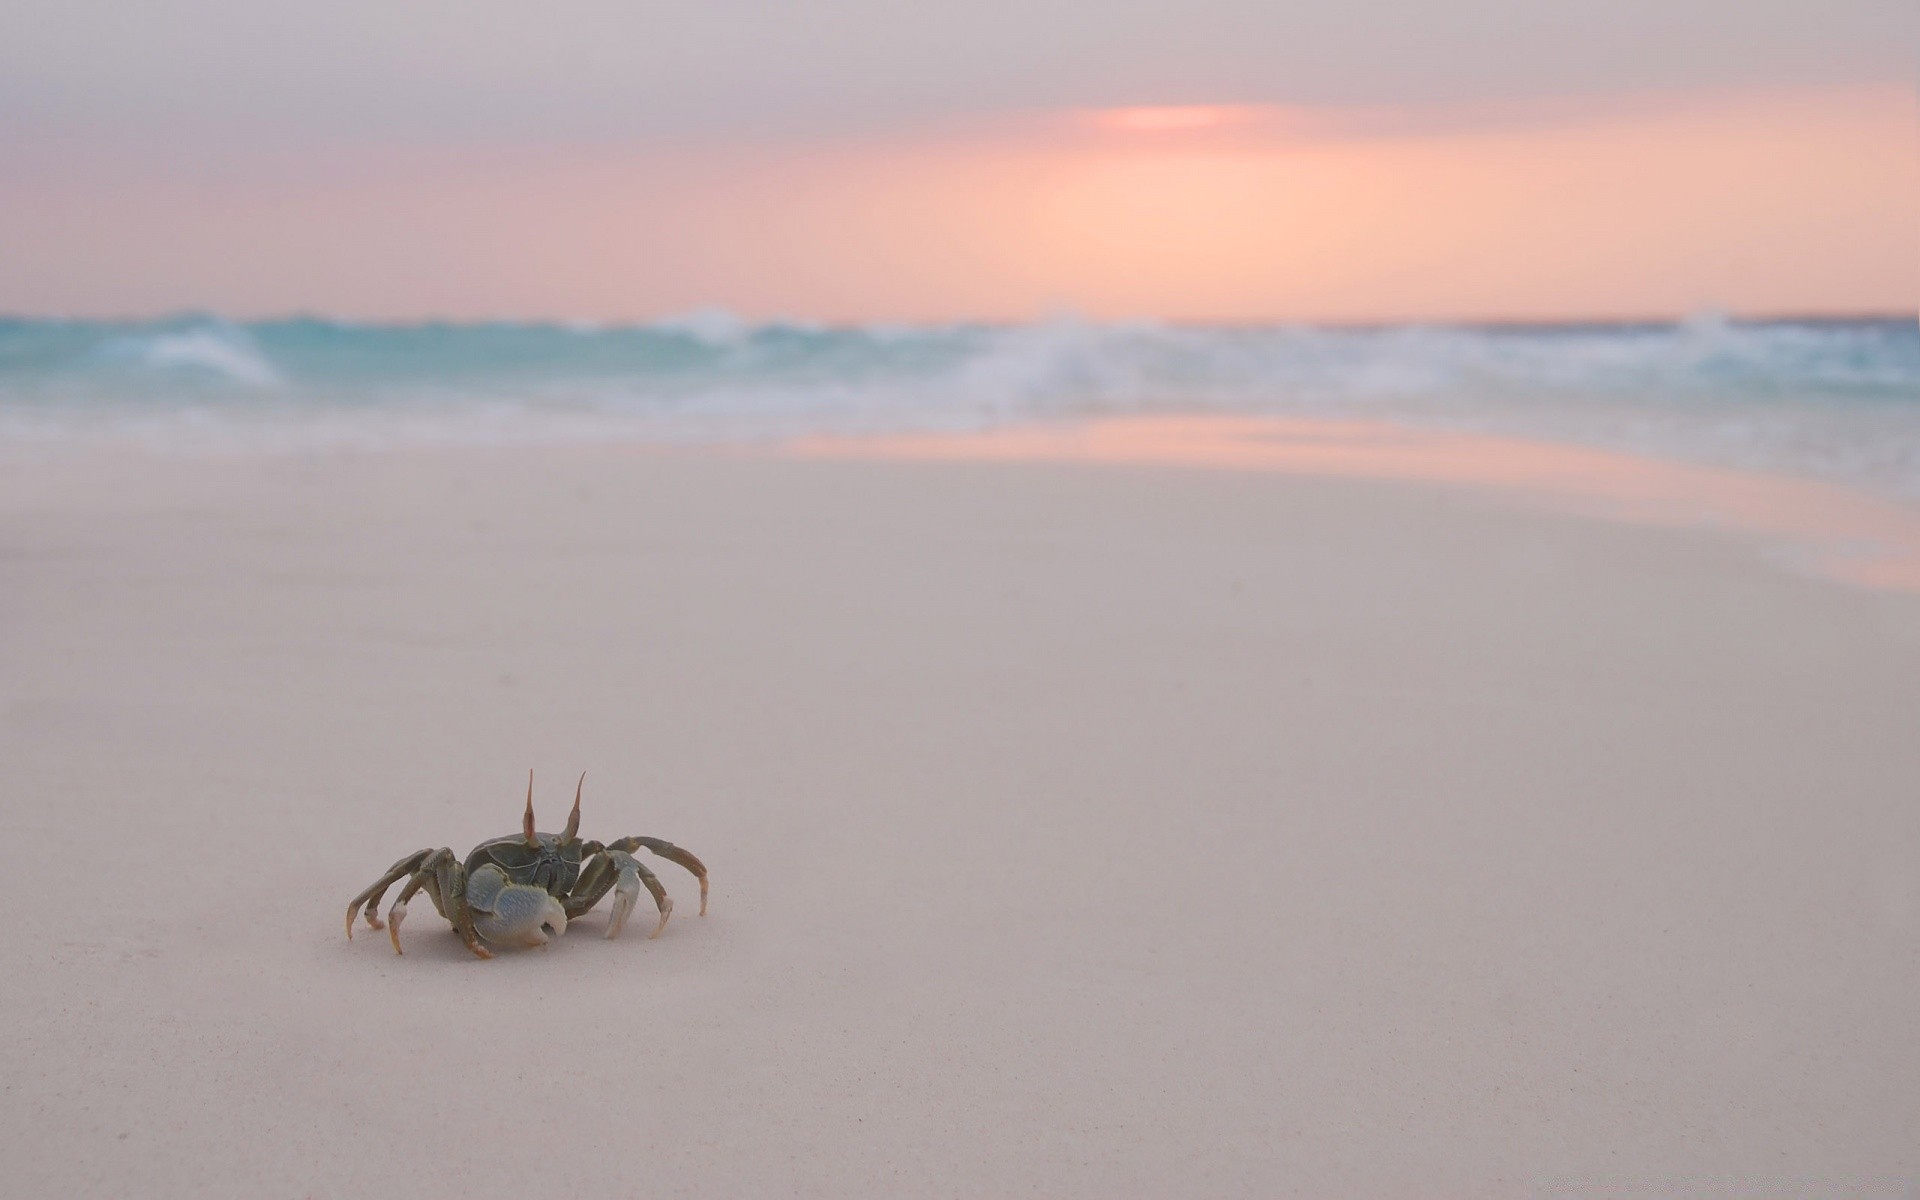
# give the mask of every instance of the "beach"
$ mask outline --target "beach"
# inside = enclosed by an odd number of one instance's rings
[[[1920,1171],[1920,595],[1788,569],[1735,531],[1603,517],[1457,481],[1138,462],[601,445],[221,454],[92,449],[10,461],[0,477],[0,804],[16,915],[0,985],[0,1156],[17,1196],[710,1195],[1911,1196]],[[426,904],[415,902],[398,957],[381,930],[341,931],[347,901],[403,853],[514,833],[531,767],[541,828],[558,829],[583,769],[585,837],[663,836],[703,857],[713,876],[708,916],[687,873],[657,864],[677,908],[657,940],[643,907],[620,940],[604,941],[605,905],[549,947],[475,960]]]

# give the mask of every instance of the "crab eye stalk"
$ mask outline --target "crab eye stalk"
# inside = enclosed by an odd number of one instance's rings
[[[530,846],[536,845],[535,822],[532,799],[533,795],[533,773],[530,768],[529,775],[529,784],[524,819],[524,833],[526,842]]]
[[[576,797],[561,839],[562,843],[572,842],[576,837],[580,821],[581,791],[584,785],[584,770],[576,787]]]

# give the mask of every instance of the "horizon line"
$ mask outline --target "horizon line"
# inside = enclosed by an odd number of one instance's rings
[[[1382,317],[1275,317],[1263,319],[1149,316],[1095,316],[1066,309],[1023,317],[954,316],[939,318],[891,318],[827,319],[793,315],[747,317],[723,306],[709,305],[668,311],[645,317],[597,317],[550,315],[447,316],[443,315],[366,317],[297,309],[241,316],[210,309],[184,307],[138,313],[90,314],[0,311],[0,322],[147,325],[181,321],[207,321],[238,325],[313,323],[391,329],[437,326],[478,327],[493,326],[546,327],[585,331],[649,328],[704,320],[730,320],[749,330],[777,327],[852,330],[885,327],[936,328],[962,326],[1011,328],[1062,323],[1118,327],[1143,325],[1171,328],[1238,329],[1306,328],[1355,331],[1416,327],[1517,329],[1555,327],[1624,328],[1673,326],[1720,321],[1741,324],[1887,324],[1920,320],[1920,307],[1901,310],[1868,308],[1733,310],[1708,306],[1685,312],[1548,316],[1482,315]]]

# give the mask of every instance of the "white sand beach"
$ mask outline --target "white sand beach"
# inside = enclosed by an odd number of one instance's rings
[[[215,458],[88,452],[9,462],[0,477],[0,813],[14,914],[0,987],[0,1170],[9,1196],[1911,1196],[1920,1156],[1920,597],[1783,570],[1734,533],[1604,521],[1461,485],[1113,462],[908,461],[598,447]],[[699,853],[713,872],[710,916],[685,872],[659,865],[679,910],[657,941],[643,912],[611,943],[596,912],[551,947],[475,961],[425,903],[415,903],[399,958],[380,932],[341,935],[346,901],[404,852],[513,832],[531,766],[544,829],[557,829],[582,769],[586,836],[660,835]]]

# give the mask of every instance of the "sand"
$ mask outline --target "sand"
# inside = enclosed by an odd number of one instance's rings
[[[1734,536],[1591,520],[1460,487],[1132,465],[873,461],[599,448],[218,459],[98,454],[10,464],[0,476],[0,754],[11,920],[0,991],[0,1173],[13,1196],[1048,1195],[1907,1196],[1920,1170],[1920,600],[1782,571]],[[396,958],[382,935],[342,937],[345,901],[403,852],[511,832],[531,766],[545,829],[558,827],[581,769],[589,836],[663,835],[702,854],[714,872],[711,915],[695,917],[691,878],[661,866],[681,907],[661,938],[603,941],[597,913],[552,947],[475,962],[422,902]]]

